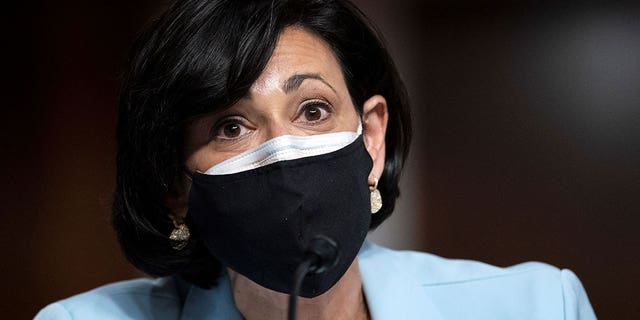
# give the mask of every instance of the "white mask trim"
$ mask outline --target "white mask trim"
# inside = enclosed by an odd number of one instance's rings
[[[350,144],[358,138],[362,131],[362,125],[360,123],[356,132],[340,132],[306,136],[299,136],[285,135],[274,138],[256,147],[239,154],[220,163],[208,169],[204,174],[211,175],[220,175],[237,173],[257,168],[280,161],[291,160],[314,156],[329,153],[340,149]]]

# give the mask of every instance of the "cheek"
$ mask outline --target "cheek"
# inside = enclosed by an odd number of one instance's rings
[[[236,153],[232,154],[225,152],[217,152],[212,150],[205,145],[192,152],[190,156],[186,160],[186,165],[189,171],[196,171],[204,172],[213,166],[231,157]]]
[[[352,104],[348,104],[350,105],[345,109],[348,110],[344,115],[342,120],[343,126],[341,131],[356,131],[360,122],[360,118],[358,114]]]

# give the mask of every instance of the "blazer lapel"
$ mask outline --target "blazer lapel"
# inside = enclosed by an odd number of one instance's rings
[[[222,272],[223,275],[218,279],[218,283],[214,288],[206,290],[193,285],[191,287],[186,295],[180,320],[202,319],[229,320],[242,320],[243,318],[236,308],[234,303],[229,279],[226,272]]]
[[[393,252],[381,248],[368,242],[365,242],[358,257],[362,278],[363,288],[370,313],[373,320],[405,319],[409,320],[418,319],[441,320],[442,316],[431,299],[430,300],[417,276],[411,272],[411,266],[406,266],[394,256]]]

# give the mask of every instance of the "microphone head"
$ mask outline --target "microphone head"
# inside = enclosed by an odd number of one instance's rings
[[[316,235],[310,242],[308,249],[308,253],[316,256],[317,258],[315,263],[311,265],[309,272],[322,273],[336,266],[339,260],[339,254],[338,256],[339,249],[338,244],[332,239],[323,235]]]

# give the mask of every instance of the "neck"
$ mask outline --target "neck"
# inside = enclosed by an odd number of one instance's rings
[[[342,278],[329,291],[315,298],[307,298],[299,297],[297,307],[297,319],[301,320],[346,319],[369,319],[364,295],[362,289],[361,276],[356,258]],[[265,288],[243,276],[229,269],[229,274],[236,306],[245,319],[249,320],[272,319],[286,319],[288,310],[288,295]]]

